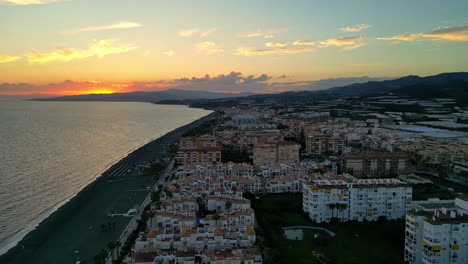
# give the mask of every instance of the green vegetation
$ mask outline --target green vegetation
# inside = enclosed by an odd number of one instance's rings
[[[159,178],[160,176],[165,170],[167,166],[167,164],[160,162],[152,162],[149,167],[146,167],[142,169],[142,172],[141,172],[143,176],[149,176],[154,178],[155,179]]]
[[[213,130],[222,120],[218,118],[215,118],[204,122],[197,126],[191,129],[183,134],[184,137],[189,136],[200,136],[206,134],[211,133]]]
[[[246,151],[240,151],[239,149],[232,145],[224,145],[221,154],[222,162],[226,163],[226,162],[245,163],[253,164],[253,161],[249,155]]]
[[[404,221],[381,221],[360,223],[352,222],[329,224],[313,224],[302,211],[302,195],[289,195],[269,195],[263,196],[259,199],[254,199],[251,195],[252,205],[255,210],[257,219],[261,228],[257,229],[258,241],[259,246],[265,249],[265,263],[322,263],[316,259],[316,255],[322,255],[333,263],[403,263],[404,231]],[[336,237],[329,237],[325,232],[309,230],[304,231],[304,240],[289,240],[284,237],[281,228],[296,225],[317,226],[324,227],[336,233]],[[314,239],[314,233],[319,233],[318,237]]]

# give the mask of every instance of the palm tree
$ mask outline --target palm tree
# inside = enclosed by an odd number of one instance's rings
[[[218,220],[220,219],[220,215],[217,213],[216,212],[213,216],[213,220],[215,220],[215,226],[219,225],[218,224]]]
[[[336,205],[338,209],[341,213],[341,217],[343,217],[343,212],[347,209],[348,205],[347,204],[339,203]]]
[[[230,210],[232,206],[232,203],[229,201],[225,203],[225,207],[227,211],[231,211]]]
[[[336,204],[327,204],[327,207],[332,210],[332,217],[333,219],[335,214],[334,213],[336,208]]]
[[[109,248],[111,257],[111,262],[115,261],[114,260],[114,249],[116,245],[115,244],[113,241],[111,241],[107,243],[107,247]]]

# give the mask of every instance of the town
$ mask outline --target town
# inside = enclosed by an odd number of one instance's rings
[[[419,100],[389,95],[383,96],[286,105],[276,102],[261,104],[243,103],[236,107],[218,107],[212,115],[212,119],[186,134],[172,150],[173,155],[161,162],[169,165],[165,171],[158,174],[159,180],[151,195],[151,200],[143,211],[142,224],[123,261],[129,263],[332,263],[339,262],[338,256],[326,244],[340,245],[339,239],[359,241],[360,231],[377,233],[387,228],[399,239],[393,249],[396,253],[395,260],[399,263],[466,263],[468,259],[468,156],[467,112],[461,109],[450,99]],[[275,213],[267,210],[278,210],[277,215],[292,211],[301,221],[280,218],[278,223],[271,221]],[[296,244],[303,252],[281,246],[285,239]],[[385,256],[372,262],[362,259],[356,263],[380,263]],[[345,229],[352,233],[351,237],[342,237]],[[405,111],[393,110],[400,104]],[[142,170],[147,169],[155,164],[145,165]],[[267,203],[274,207],[264,209]]]

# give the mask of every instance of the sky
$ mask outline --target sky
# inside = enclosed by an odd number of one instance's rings
[[[50,94],[61,95],[138,91],[157,91],[171,88],[226,92],[277,92],[293,90],[314,90],[364,81],[389,79],[409,75],[427,76],[445,72],[468,71],[468,1],[464,0],[363,0],[349,1],[327,0],[264,1],[258,0],[214,1],[98,0],[0,0],[0,95]]]

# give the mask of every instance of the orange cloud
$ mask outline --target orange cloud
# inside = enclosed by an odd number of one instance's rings
[[[300,48],[287,48],[265,49],[257,49],[249,47],[241,47],[237,49],[236,49],[234,53],[235,55],[250,56],[262,55],[281,54],[295,54],[300,53],[311,52],[315,50],[315,49],[310,47]]]
[[[286,42],[268,42],[264,44],[268,47],[284,47],[288,45],[288,43]]]
[[[239,34],[238,33],[237,37],[248,38],[258,37],[269,38],[273,38],[276,34],[287,31],[286,29],[274,29],[265,31],[258,30],[254,32]]]
[[[317,44],[318,43],[314,41],[302,40],[298,40],[294,42],[293,41],[293,45],[299,45],[312,46]]]
[[[365,24],[360,24],[358,25],[352,25],[354,26],[340,28],[341,31],[346,32],[359,32],[370,27],[371,27],[371,25]]]
[[[0,3],[2,3],[14,5],[38,5],[51,3],[60,1],[58,0],[0,0]]]
[[[214,55],[223,53],[225,51],[221,48],[223,47],[212,42],[204,42],[202,43],[197,43],[195,46],[199,53],[202,53],[208,55]]]
[[[376,38],[382,40],[393,40],[412,41],[419,38],[424,38],[434,40],[462,41],[468,41],[468,25],[460,25],[456,26],[452,26],[443,28],[439,28],[426,33],[419,33],[403,35],[399,35],[391,37]]]
[[[123,29],[140,27],[144,26],[141,24],[136,22],[126,21],[122,21],[110,25],[98,26],[88,27],[66,32],[63,33],[70,34],[84,32],[99,31],[103,30],[118,29]]]
[[[414,41],[416,39],[421,37],[421,35],[419,34],[406,34],[401,35],[398,35],[391,37],[376,38],[379,40],[393,40],[410,41]]]
[[[198,28],[194,28],[190,29],[184,29],[179,31],[179,36],[184,37],[190,37],[199,33],[200,31],[200,29]]]
[[[369,37],[368,35],[359,35],[361,36],[349,37],[342,37],[333,39],[329,39],[322,41],[318,42],[320,43],[320,47],[326,47],[335,46],[339,47],[344,46],[349,46],[357,44],[357,42],[361,41]]]
[[[162,53],[168,56],[173,56],[177,53],[176,52],[172,50],[169,50]]]
[[[20,59],[22,57],[17,56],[13,56],[3,55],[0,54],[0,63],[6,63],[15,61]]]
[[[72,60],[79,59],[87,58],[97,56],[95,57],[101,58],[108,55],[113,54],[125,53],[138,48],[137,46],[131,45],[115,45],[115,40],[101,40],[101,41],[91,44],[87,50],[83,50],[72,48],[63,48],[52,52],[46,53],[38,51],[33,52],[25,55],[28,59],[29,63],[46,63],[56,61],[60,61],[67,62]]]
[[[215,27],[213,28],[211,28],[205,31],[200,34],[200,37],[206,37],[211,34],[217,31],[217,28]]]
[[[341,48],[341,51],[349,51],[357,49],[366,45],[368,44],[366,43],[359,43],[361,44],[352,45],[354,46],[349,46]]]

